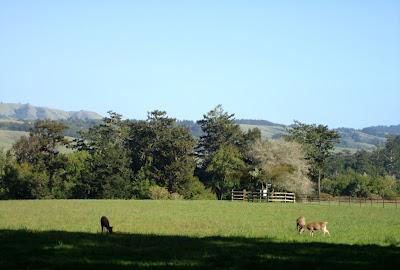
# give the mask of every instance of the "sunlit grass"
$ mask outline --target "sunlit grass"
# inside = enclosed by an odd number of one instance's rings
[[[7,229],[14,230],[23,229],[37,231],[58,231],[100,233],[100,227],[99,220],[102,215],[106,215],[110,220],[115,232],[125,233],[188,236],[203,237],[212,236],[262,238],[268,238],[277,241],[297,241],[301,242],[322,241],[332,243],[394,245],[400,244],[400,210],[393,207],[382,208],[362,206],[363,207],[340,205],[296,204],[250,203],[223,201],[150,201],[122,200],[35,200],[31,201],[0,201],[0,229]],[[312,239],[308,234],[298,235],[295,229],[295,219],[301,215],[305,216],[307,221],[327,221],[332,237],[323,237],[321,233],[317,233]]]
[[[394,269],[400,268],[400,210],[393,207],[387,208],[308,204],[275,204],[220,201],[154,201],[112,200],[35,200],[33,201],[0,201],[0,269],[147,269],[288,269],[301,266],[307,269],[375,269],[383,267]],[[327,220],[332,237],[323,237],[322,233],[316,233],[313,239],[307,232],[299,236],[295,227],[295,220],[300,215],[304,215],[308,221]],[[114,228],[115,234],[100,234],[100,219],[101,215],[106,215]]]

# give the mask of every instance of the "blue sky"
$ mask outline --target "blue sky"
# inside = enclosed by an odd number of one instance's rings
[[[111,109],[129,118],[145,119],[148,111],[156,109],[167,111],[168,115],[180,119],[197,120],[218,104],[237,118],[263,119],[289,125],[294,119],[307,123],[326,124],[332,128],[341,126],[359,128],[374,125],[400,124],[400,1],[322,1],[150,1],[4,1],[0,2],[0,101],[25,103],[68,110],[92,110],[104,115]]]

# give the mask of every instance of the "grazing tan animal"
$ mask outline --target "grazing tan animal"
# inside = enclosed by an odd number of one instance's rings
[[[104,227],[108,230],[110,234],[113,232],[113,226],[112,228],[109,224],[109,221],[107,217],[106,216],[102,216],[100,221],[101,225],[101,229],[103,234]]]
[[[325,233],[327,233],[330,237],[330,234],[326,226],[328,222],[311,222],[306,225],[307,228],[310,232],[311,236],[313,236],[314,231],[321,230],[323,231],[325,237]]]
[[[301,216],[299,218],[298,217],[296,221],[297,231],[298,229],[299,234],[303,233],[305,230],[306,221],[305,223],[305,217]]]

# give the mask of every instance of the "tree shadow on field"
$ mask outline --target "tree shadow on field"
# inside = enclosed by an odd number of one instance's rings
[[[40,232],[34,232],[23,230],[0,230],[0,269],[123,269],[274,269],[303,268],[314,269],[367,269],[386,268],[399,269],[400,263],[400,248],[395,246],[384,247],[373,245],[351,245],[320,243],[285,243],[275,242],[271,239],[226,237],[208,237],[202,238],[178,236],[168,236],[133,234],[105,234],[79,233],[58,231]]]

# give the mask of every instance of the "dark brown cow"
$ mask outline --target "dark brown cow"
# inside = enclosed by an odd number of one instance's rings
[[[113,226],[112,228],[109,224],[109,221],[107,217],[106,216],[102,216],[100,221],[101,225],[101,229],[103,234],[104,227],[108,230],[110,234],[113,232]]]

